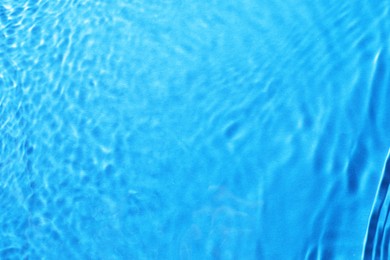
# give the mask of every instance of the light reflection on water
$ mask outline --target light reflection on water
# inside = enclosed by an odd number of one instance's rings
[[[390,142],[389,105],[389,4],[351,1],[261,1],[247,0],[239,2],[213,1],[109,1],[73,0],[57,1],[7,0],[0,3],[0,188],[0,254],[3,259],[13,258],[172,259],[244,258],[255,259],[359,259],[382,167]]]

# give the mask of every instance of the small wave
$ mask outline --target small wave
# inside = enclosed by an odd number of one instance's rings
[[[385,164],[384,166],[380,184],[376,195],[370,218],[365,240],[363,254],[363,259],[388,259],[389,255],[390,239],[390,225],[388,222],[387,224],[390,211],[390,195],[389,191],[390,181],[390,148],[389,150]]]

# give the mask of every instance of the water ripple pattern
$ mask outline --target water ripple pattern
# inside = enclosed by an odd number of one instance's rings
[[[386,161],[383,171],[380,185],[375,199],[375,203],[371,214],[370,221],[367,232],[366,239],[364,247],[364,259],[389,259],[390,235],[390,225],[387,221],[389,216],[390,210],[390,197],[389,193],[390,177],[390,149]]]
[[[390,28],[389,1],[282,0],[203,0],[0,0],[0,259],[361,259],[364,246],[366,255],[384,255],[389,233],[385,226],[387,210],[386,197],[381,211],[370,216],[375,195],[384,158],[390,146]],[[364,244],[368,224],[368,238]]]

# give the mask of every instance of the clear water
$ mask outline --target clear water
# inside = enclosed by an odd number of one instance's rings
[[[390,177],[390,150],[389,152],[386,164],[384,167],[382,179],[378,191],[375,202],[370,219],[370,222],[367,231],[363,257],[366,259],[389,259],[390,235],[389,231],[390,227],[390,224],[387,223],[388,217],[390,210],[389,191]]]
[[[382,170],[390,144],[390,36],[390,3],[386,1],[286,0],[201,1],[145,0],[1,0],[0,5],[0,259],[360,259],[364,251],[368,259],[388,256],[389,231],[386,170]],[[376,195],[383,171],[382,186]]]

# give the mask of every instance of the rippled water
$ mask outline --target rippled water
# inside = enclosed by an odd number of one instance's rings
[[[386,163],[383,170],[382,180],[377,193],[375,202],[370,219],[370,221],[367,232],[366,237],[364,252],[364,259],[387,259],[389,258],[390,234],[389,235],[390,224],[387,223],[388,217],[390,210],[389,206],[390,201],[388,196],[390,180],[390,149],[389,152]]]
[[[361,259],[363,249],[368,260],[376,256],[386,260],[389,239],[388,206],[388,167],[383,170],[382,185],[376,195],[390,142],[390,52],[390,5],[388,1],[351,1],[263,0],[224,1],[122,0],[1,0],[0,5],[0,259],[335,259]]]

